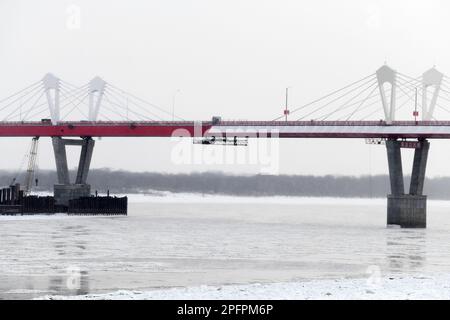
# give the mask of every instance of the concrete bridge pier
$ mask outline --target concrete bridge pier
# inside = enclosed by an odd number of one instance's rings
[[[413,142],[415,149],[411,179],[409,193],[405,195],[401,155],[402,143],[408,144],[409,142],[394,140],[387,140],[386,144],[388,161],[391,192],[387,197],[387,225],[398,225],[404,228],[426,228],[426,203],[427,197],[423,194],[423,190],[425,175],[428,152],[430,144],[426,139],[419,139],[417,143]],[[410,145],[405,146],[410,148]]]
[[[58,180],[58,184],[54,185],[54,195],[56,204],[67,206],[70,199],[71,200],[90,195],[90,185],[86,183],[95,142],[91,137],[86,137],[79,140],[77,139],[63,139],[60,137],[53,137],[52,141],[55,157]],[[81,146],[81,150],[75,183],[71,183],[70,180],[66,151],[66,145]]]

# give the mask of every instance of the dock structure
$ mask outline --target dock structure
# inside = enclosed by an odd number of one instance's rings
[[[0,215],[26,215],[45,214],[49,215],[59,213],[66,213],[70,215],[127,215],[127,210],[128,200],[126,196],[122,197],[104,196],[92,195],[76,198],[69,200],[67,205],[62,204],[58,204],[54,196],[45,196],[29,195],[25,196],[18,183],[14,185],[0,189]]]
[[[100,212],[104,215],[127,215],[127,197],[110,197],[108,196],[104,197],[94,196],[92,197],[84,197],[77,199],[71,200],[69,201],[68,212],[69,215],[89,215],[93,212]]]

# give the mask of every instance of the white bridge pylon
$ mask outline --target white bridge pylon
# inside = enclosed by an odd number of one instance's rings
[[[47,73],[42,80],[46,96],[51,119],[52,124],[55,125],[60,121],[60,79],[51,73]],[[89,100],[88,121],[96,121],[98,116],[102,100],[105,90],[106,85],[106,81],[97,76],[90,81],[88,88]]]
[[[89,116],[88,121],[96,121],[98,116],[103,96],[105,91],[106,83],[103,79],[98,76],[94,78],[89,82]]]
[[[399,72],[385,64],[372,73],[346,85],[325,94],[313,100],[306,101],[302,104],[297,106],[291,106],[289,112],[289,118],[296,118],[287,120],[284,107],[283,114],[273,119],[273,121],[349,121],[363,121],[370,120],[381,121],[388,125],[400,120],[421,120],[425,121],[436,120],[447,120],[450,113],[450,79],[434,67],[415,77]]]
[[[384,65],[376,71],[376,73],[380,95],[381,95],[381,100],[385,117],[386,123],[391,124],[395,119],[396,98],[397,78],[397,72],[388,66]],[[391,86],[389,103],[386,96],[385,83],[389,83]]]
[[[77,110],[80,116],[76,120],[86,120],[92,122],[107,120],[108,121],[118,121],[129,120],[130,115],[134,121],[168,121],[170,118],[185,121],[164,108],[119,88],[97,76],[82,86],[77,86],[63,80],[51,73],[47,73],[42,79],[4,99],[0,99],[0,111],[10,112],[0,121],[9,121],[13,119],[17,121],[28,121],[39,115],[50,119],[53,126],[63,121],[68,121],[67,117]]]
[[[397,71],[386,65],[382,65],[376,72],[379,90],[386,123],[390,124],[395,121],[396,113],[396,107],[397,83],[398,79],[397,75]],[[422,120],[427,121],[432,120],[439,95],[444,74],[440,72],[434,67],[433,67],[422,74],[421,87],[421,91],[422,99],[421,103],[422,109]],[[385,85],[386,83],[390,84],[390,96],[387,98],[387,91]],[[428,101],[428,92],[430,88],[433,89],[431,101]]]
[[[444,74],[440,72],[433,67],[427,71],[423,73],[422,80],[422,120],[432,120],[433,115],[439,94],[441,88],[441,84],[444,76]],[[434,88],[433,95],[431,100],[429,104],[427,98],[428,88],[430,87]]]
[[[48,72],[42,79],[46,96],[51,119],[53,125],[56,125],[60,120],[60,79]]]

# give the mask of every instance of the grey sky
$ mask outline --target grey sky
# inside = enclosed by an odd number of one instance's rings
[[[49,71],[72,83],[83,84],[96,75],[170,110],[174,93],[180,89],[176,99],[176,113],[186,119],[209,119],[215,114],[227,119],[272,119],[281,114],[285,87],[291,86],[291,106],[300,105],[373,72],[387,60],[388,64],[402,72],[416,77],[434,64],[444,73],[450,72],[450,43],[447,38],[450,27],[450,5],[448,1],[322,1],[233,1],[192,1],[184,0],[144,1],[120,0],[74,1],[48,0],[34,1],[0,0],[0,98],[18,90],[39,79]],[[366,146],[362,140],[290,140],[280,142],[280,173],[317,174],[354,174],[387,173],[385,148],[377,146]],[[92,166],[147,171],[184,172],[206,170],[223,170],[228,172],[259,173],[258,166],[234,165],[176,165],[170,159],[174,143],[164,139],[103,139],[97,143]],[[0,167],[17,169],[29,144],[29,139],[1,139]],[[430,175],[449,175],[450,141],[432,141],[428,169]],[[41,141],[40,168],[53,168],[54,162],[49,138]],[[71,5],[79,6],[81,15],[80,29],[67,28]]]

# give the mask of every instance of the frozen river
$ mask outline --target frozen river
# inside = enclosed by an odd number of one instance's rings
[[[382,199],[259,198],[206,197],[183,195],[170,195],[165,197],[143,196],[130,199],[129,213],[128,217],[70,217],[66,216],[0,217],[0,298],[32,298],[47,295],[71,295],[112,292],[118,290],[144,290],[169,287],[254,283],[292,282],[314,279],[367,278],[375,271],[383,276],[392,274],[429,275],[450,272],[450,202],[428,201],[428,228],[424,230],[411,230],[386,228],[386,200]]]

